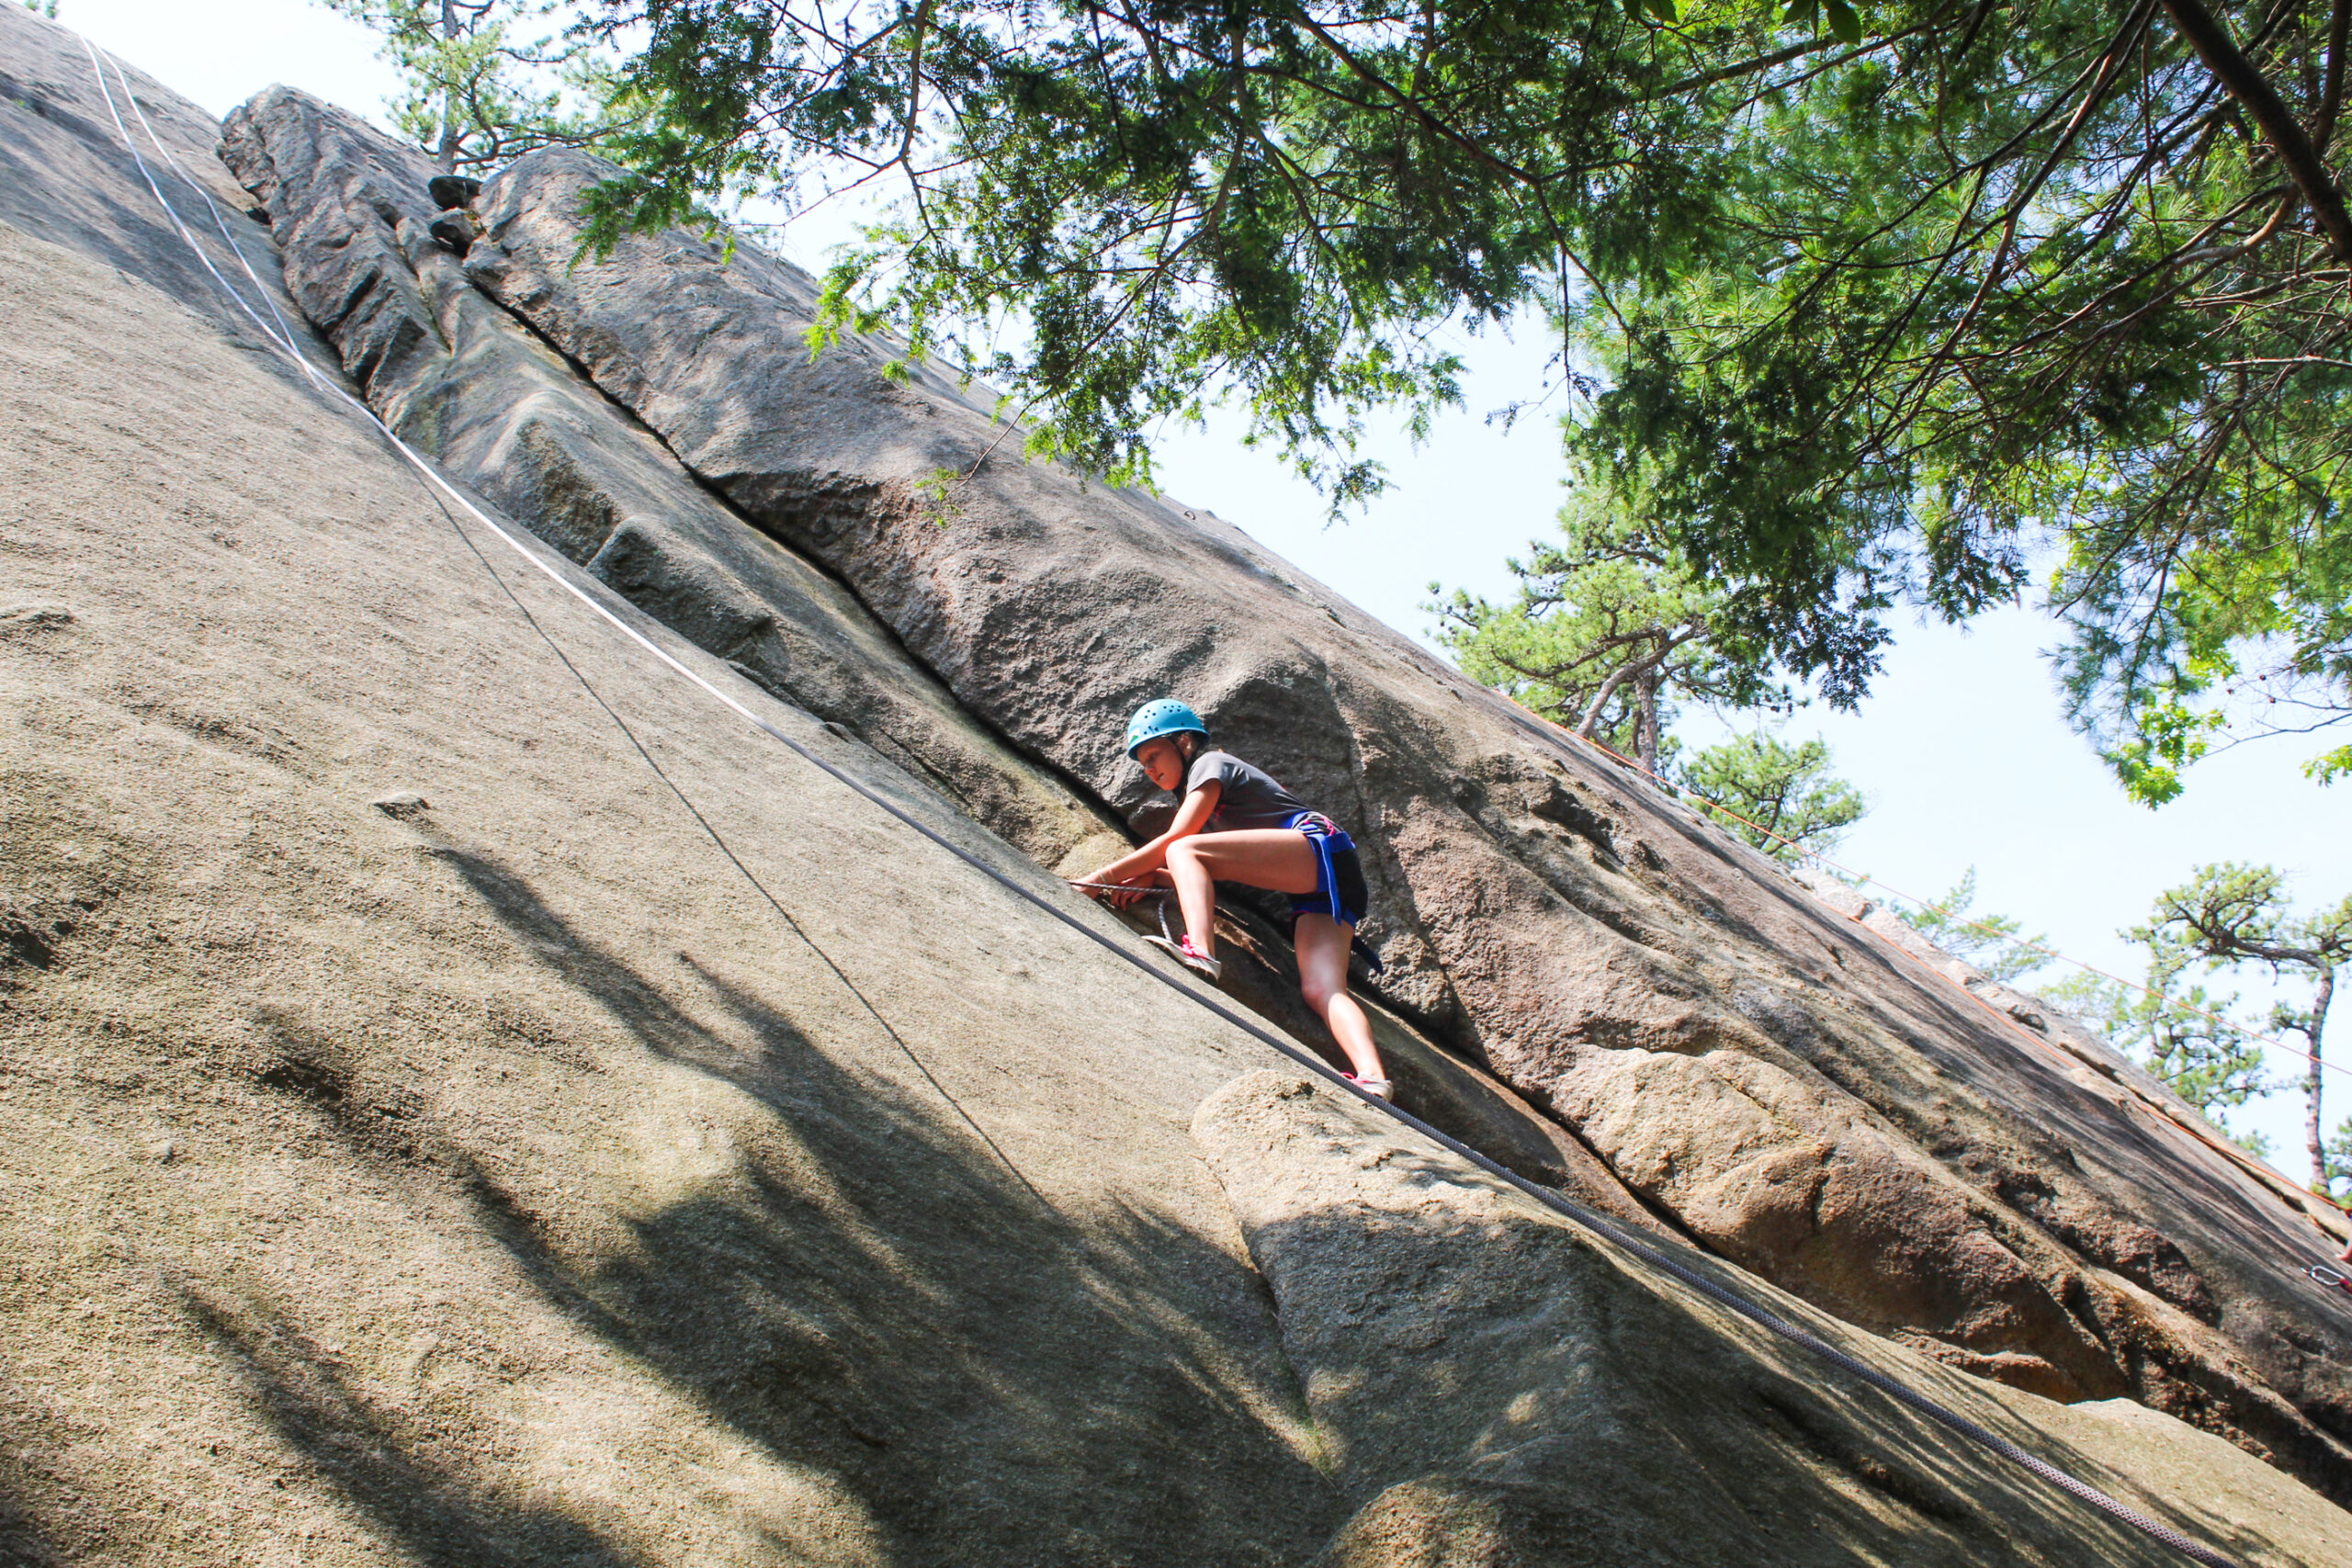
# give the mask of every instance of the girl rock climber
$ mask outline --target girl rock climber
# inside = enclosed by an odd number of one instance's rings
[[[1079,884],[1116,906],[1125,907],[1153,886],[1173,886],[1183,914],[1186,933],[1175,942],[1148,937],[1189,966],[1215,979],[1222,966],[1214,954],[1215,882],[1224,879],[1289,895],[1296,919],[1294,938],[1304,998],[1325,1022],[1355,1070],[1345,1076],[1367,1093],[1387,1100],[1391,1094],[1365,1014],[1348,992],[1347,969],[1354,932],[1368,899],[1359,857],[1349,837],[1265,773],[1227,752],[1211,749],[1205,728],[1189,705],[1165,697],[1144,705],[1130,720],[1126,750],[1156,785],[1180,795],[1179,810],[1167,831]]]

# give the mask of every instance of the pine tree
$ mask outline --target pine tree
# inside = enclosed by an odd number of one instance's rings
[[[1713,814],[1723,827],[1772,857],[1792,863],[1833,848],[1845,829],[1864,816],[1868,803],[1853,785],[1830,774],[1831,752],[1818,737],[1792,747],[1760,729],[1702,750],[1677,770],[1675,782],[1685,791],[1724,810]]]
[[[2324,1040],[2336,969],[2352,957],[2352,897],[2305,918],[2292,912],[2280,873],[2270,867],[2225,863],[2198,867],[2188,881],[2158,896],[2149,922],[2126,933],[2152,950],[2152,973],[2171,977],[2200,959],[2213,972],[2252,964],[2267,966],[2273,979],[2299,976],[2311,986],[2306,1000],[2275,1002],[2268,1021],[2273,1031],[2301,1037],[2310,1060],[2303,1082],[2306,1100],[2306,1145],[2314,1191],[2328,1190],[2329,1151],[2323,1134]]]
[[[628,96],[612,71],[607,52],[582,31],[565,26],[572,7],[560,0],[321,0],[384,37],[379,55],[400,71],[405,93],[390,106],[394,126],[425,150],[445,172],[488,171],[537,147],[553,144],[592,146],[610,140],[629,120]]]
[[[1664,735],[1683,702],[1733,709],[1787,709],[1792,694],[1772,681],[1774,663],[1769,652],[1718,625],[1723,594],[1683,564],[1641,515],[1638,500],[1594,484],[1577,487],[1560,514],[1557,540],[1531,542],[1528,558],[1508,561],[1520,587],[1511,600],[1498,604],[1462,591],[1425,606],[1438,615],[1437,636],[1468,674],[1567,728],[1633,756],[1654,773],[1668,760]]]
[[[1949,893],[1928,908],[1902,914],[1903,919],[1942,948],[1993,978],[2005,983],[2020,978],[2048,964],[2048,936],[2023,937],[2021,922],[1998,913],[1972,913],[1977,891],[1977,871],[1973,865]]]

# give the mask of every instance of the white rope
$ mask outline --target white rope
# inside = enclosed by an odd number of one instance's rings
[[[290,334],[281,340],[216,267],[161,190],[136,147],[108,90],[94,48],[84,39],[114,122],[143,179],[180,235],[216,282],[270,341],[295,360],[314,382],[365,417],[421,475],[543,574],[647,652],[752,725],[772,734],[777,732],[736,698],[711,682],[628,625],[597,599],[544,560],[446,479],[366,403],[326,378],[297,348]],[[201,192],[201,187],[181,169],[181,176]],[[232,238],[230,246],[243,259]]]
[[[765,720],[652,642],[526,547],[446,480],[371,409],[323,377],[288,336],[280,339],[212,264],[157,185],[116,109],[96,51],[83,39],[123,142],[157,201],[207,271],[272,344],[293,358],[315,382],[367,418],[423,476],[559,586],[666,666],[837,781],[1025,901],[1365,1104],[1370,1105],[1564,1217],[1946,1427],[1975,1442],[2153,1539],[2211,1568],[2240,1568],[2233,1561],[2148,1517],[1893,1378],[1684,1264],[1615,1223],[1511,1171],[1480,1151],[1363,1089],[1311,1053],[1235,1011],[1212,992],[1205,996],[968,851]],[[171,157],[142,116],[137,116],[168,162]],[[175,171],[201,192],[203,188],[172,160]],[[244,261],[232,236],[230,246]]]

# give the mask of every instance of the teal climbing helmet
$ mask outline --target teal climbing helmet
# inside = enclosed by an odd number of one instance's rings
[[[1160,698],[1147,703],[1137,709],[1130,720],[1126,734],[1126,750],[1132,760],[1142,745],[1155,739],[1183,733],[1193,733],[1206,737],[1207,731],[1195,711],[1186,704],[1170,698]]]

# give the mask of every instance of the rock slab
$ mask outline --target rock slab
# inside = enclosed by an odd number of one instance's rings
[[[1193,1130],[1240,1216],[1351,1514],[1317,1562],[1326,1568],[1483,1568],[1496,1564],[1869,1563],[1895,1568],[2099,1562],[2172,1568],[2181,1557],[1925,1418],[1498,1183],[1416,1145],[1351,1103],[1290,1076],[1262,1072],[1237,1081],[1202,1106]],[[2064,1405],[1979,1379],[1862,1334],[1671,1241],[1684,1266],[1708,1272],[1871,1365],[2239,1562],[2284,1568],[2352,1562],[2352,1518],[2222,1440],[2124,1400]]]
[[[811,280],[775,258],[670,231],[578,265],[580,194],[612,171],[582,153],[552,150],[525,158],[485,186],[466,274],[542,335],[750,521],[833,570],[972,712],[1123,812],[1144,804],[1144,784],[1118,750],[1123,716],[1144,697],[1176,692],[1203,711],[1219,738],[1336,816],[1365,844],[1386,1003],[1571,1130],[1630,1192],[1713,1250],[1851,1322],[2000,1382],[2070,1401],[2130,1395],[2241,1443],[2342,1499],[2352,1498],[2352,1340],[2299,1269],[2341,1247],[2342,1222],[2308,1210],[2287,1185],[2200,1139],[2160,1085],[2088,1070],[2061,1042],[1975,997],[1633,777],[1476,687],[1216,519],[1012,456],[982,397],[921,366],[894,379],[882,340],[808,358]]]
[[[1508,1562],[1514,1538],[1414,1522],[1433,1510],[1515,1528],[1494,1497],[1367,1513],[1396,1486],[1456,1468],[1520,1366],[1540,1417],[1551,1369],[1498,1333],[1475,1365],[1408,1325],[1368,1375],[1450,1391],[1425,1450],[1334,1391],[1332,1310],[1270,1241],[1269,1207],[1227,1150],[1213,1177],[1189,1131],[1197,1104],[1264,1059],[1256,1042],[944,855],[707,703],[548,580],[442,512],[370,429],[278,358],[155,217],[65,31],[0,8],[0,66],[40,106],[0,112],[12,263],[0,291],[0,1559],[30,1562],[1295,1563],[1404,1539]],[[1464,728],[1405,705],[1363,739],[1459,768],[1435,839],[1385,835],[1385,876],[1426,852],[1463,874],[1390,905],[1397,1007],[1508,1071],[1562,1138],[1521,1146],[1563,1172],[1583,1149],[1679,1224],[1831,1302],[1932,1355],[2018,1382],[2063,1372],[2066,1324],[1996,1292],[2007,1256],[2046,1291],[2096,1286],[2143,1315],[2103,1363],[2160,1393],[2210,1350],[2209,1426],[2306,1440],[2274,1365],[2246,1351],[2267,1232],[2227,1233],[2267,1198],[2237,1166],[2207,1167],[2176,1256],[2111,1192],[2112,1148],[2064,1167],[2078,1085],[1980,1027],[1888,949],[1618,781],[1484,747],[1508,716],[1441,685]],[[509,337],[389,220],[370,288],[414,290],[384,317],[278,294],[277,258],[312,278],[295,210],[199,241],[283,311],[345,323],[305,347],[444,423],[492,489],[519,408],[564,425],[608,394],[538,320]],[[1727,1333],[1655,1293],[1570,1292],[1567,1263],[1498,1221],[1414,1271],[1340,1228],[1330,1266],[1417,1291],[1428,1321],[1467,1321],[1453,1277],[1534,1312],[1565,1292],[1614,1329],[1615,1475],[1682,1465],[1681,1409],[1750,1375]],[[820,716],[696,631],[751,581],[750,509],[733,497],[662,548],[708,550],[732,575],[676,571],[668,603],[551,556],[563,580],[1007,877],[1053,882],[935,768]],[[1596,950],[1624,1009],[1745,1022],[1702,1051],[1672,1033],[1577,1036],[1546,1077],[1476,1019],[1512,980],[1465,959],[1482,920],[1525,942],[1574,915],[1631,943]],[[1796,1408],[1815,1425],[1753,1488],[1710,1459],[1722,1491],[1814,1510],[1748,1558],[1817,1561],[1823,1541],[1943,1551],[1937,1512],[1838,1502],[1886,1445],[1930,1478],[1959,1457],[1828,1399]],[[1847,1237],[1917,1214],[1926,1265],[1952,1255],[1954,1212],[1997,1242],[1956,1304],[1917,1303],[1789,1217],[1798,1133],[1820,1167],[1885,1142],[1838,1190]],[[2150,1414],[2151,1440],[2109,1468],[2167,1496],[2218,1497],[2215,1524],[2301,1546],[2311,1495]],[[846,633],[831,647],[878,713],[935,676],[915,738],[970,720],[971,758],[1024,760],[1081,803],[1125,804],[976,705],[986,680],[949,660],[864,669]],[[231,191],[200,113],[130,73],[160,137],[208,191]],[[2035,1440],[2101,1455],[2063,1408],[1928,1368]],[[672,438],[634,407],[581,444],[638,452],[586,489],[617,498]],[[1585,1529],[1629,1551],[1681,1515],[1631,1482]],[[1806,1111],[1798,1132],[1736,1120],[1702,1098],[1726,1083]],[[2087,1562],[2126,1548],[2050,1512],[2019,1539]],[[465,282],[510,312],[494,271],[524,254],[485,233],[467,247]],[[1296,1145],[1256,1180],[1314,1201],[1325,1151]],[[1114,533],[1079,480],[1065,481],[1055,529]],[[514,495],[553,530],[564,495],[524,465]],[[1711,1374],[1677,1382],[1630,1359],[1646,1337]],[[1598,1089],[1656,1070],[1650,1124]],[[872,589],[840,572],[874,624],[929,662]],[[958,548],[987,547],[978,491],[967,517],[928,523]],[[2118,1115],[2132,1158],[2172,1159],[2168,1135]],[[1536,972],[1526,1006],[1604,1016]],[[1582,902],[1535,900],[1530,848]],[[1303,685],[1299,743],[1332,734]],[[2313,1365],[2341,1353],[2282,1312]],[[906,550],[911,606],[936,559]]]

